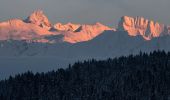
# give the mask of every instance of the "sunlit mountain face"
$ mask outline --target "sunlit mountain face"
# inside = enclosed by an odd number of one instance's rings
[[[168,13],[170,8],[170,0],[0,0],[0,100],[170,100],[170,13]]]
[[[141,35],[144,39],[148,40],[152,40],[150,39],[161,36],[170,34],[170,32],[169,27],[163,24],[159,24],[158,22],[151,21],[146,19],[142,17],[138,17],[134,18],[126,16],[123,16],[121,19],[120,23],[119,21],[119,27],[117,27],[121,30],[123,30],[127,31],[130,36],[134,36]]]
[[[57,43],[56,41],[72,43],[75,43],[87,41],[91,40],[100,35],[105,31],[109,30],[114,32],[127,31],[129,36],[141,36],[146,40],[150,40],[153,38],[162,36],[170,34],[170,31],[169,26],[163,25],[165,24],[160,24],[157,22],[151,21],[142,17],[138,17],[132,18],[134,17],[123,16],[120,20],[117,28],[111,28],[102,24],[98,22],[92,25],[81,24],[67,23],[68,24],[57,23],[53,25],[51,23],[48,19],[46,15],[41,10],[35,11],[29,16],[29,17],[24,20],[20,19],[11,19],[7,21],[3,22],[0,23],[0,40],[23,40],[35,42]],[[56,38],[52,39],[52,37],[58,37],[56,40]],[[46,38],[47,37],[51,37],[50,39]]]
[[[166,25],[150,20],[146,19],[142,17],[134,17],[124,16],[120,18],[119,22],[115,28],[106,26],[99,22],[92,24],[75,24],[69,22],[65,24],[59,22],[55,24],[49,21],[48,17],[40,10],[33,12],[30,16],[24,19],[10,19],[6,21],[0,23],[0,65],[4,65],[2,72],[6,73],[3,77],[20,72],[31,70],[36,72],[47,71],[51,69],[56,69],[62,67],[66,67],[69,63],[73,63],[80,60],[80,61],[93,58],[98,59],[106,59],[112,57],[116,57],[123,56],[131,54],[137,54],[141,51],[146,52],[150,52],[156,50],[162,50],[169,51],[170,49],[169,45],[170,39],[170,26]],[[17,66],[17,68],[11,67],[12,66]],[[60,67],[55,67],[59,65]]]
[[[69,23],[64,25],[61,23],[57,23],[53,25],[52,25],[48,19],[44,14],[43,11],[38,10],[38,11],[33,12],[28,18],[24,20],[18,19],[11,19],[5,22],[1,22],[0,25],[0,39],[2,40],[6,40],[10,39],[15,40],[22,40],[38,42],[45,42],[49,43],[57,41],[58,40],[49,40],[46,38],[45,37],[53,35],[55,37],[60,35],[64,36],[60,39],[64,42],[74,43],[86,41],[90,40],[99,35],[106,30],[111,30],[115,31],[115,29],[109,27],[102,24],[98,22],[92,25],[84,25]]]

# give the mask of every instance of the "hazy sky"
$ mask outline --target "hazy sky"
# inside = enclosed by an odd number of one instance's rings
[[[152,19],[159,22],[167,24],[170,24],[170,0],[0,0],[0,21],[2,21],[11,18],[26,18],[31,13],[35,10],[39,9],[43,10],[46,15],[47,15],[51,22],[55,23],[58,22],[62,22],[67,23],[65,22],[84,23],[90,23],[101,22],[107,25],[113,26],[117,25],[118,21],[119,21],[121,16],[125,15],[132,16],[142,16],[149,19]]]

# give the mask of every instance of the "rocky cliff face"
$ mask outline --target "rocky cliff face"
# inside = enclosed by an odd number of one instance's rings
[[[143,36],[144,39],[149,40],[155,37],[158,37],[162,35],[169,34],[169,28],[163,24],[159,24],[158,22],[150,21],[149,20],[142,17],[138,17],[134,18],[133,17],[123,16],[120,21],[118,26],[118,30],[120,30],[127,31],[129,35],[134,36],[139,35]]]
[[[49,30],[51,27],[52,26],[50,22],[43,12],[44,11],[39,10],[38,11],[34,11],[25,21],[25,22],[34,24],[39,26],[45,29]]]

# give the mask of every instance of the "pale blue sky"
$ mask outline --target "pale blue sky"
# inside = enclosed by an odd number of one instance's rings
[[[61,22],[67,23],[65,22],[84,23],[90,23],[101,22],[107,25],[113,26],[117,25],[118,22],[121,16],[125,15],[132,16],[142,16],[149,19],[152,19],[159,22],[167,24],[170,24],[170,11],[169,13],[170,7],[170,0],[0,0],[0,21],[6,20],[10,18],[26,18],[29,14],[35,10],[39,9],[43,10],[50,20],[52,23]]]

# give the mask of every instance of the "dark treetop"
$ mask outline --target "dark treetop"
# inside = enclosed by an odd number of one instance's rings
[[[135,56],[131,55],[127,57],[123,57],[101,61],[91,60],[82,62],[78,62],[71,66],[71,65],[66,69],[60,69],[56,71],[52,71],[47,73],[38,73],[34,74],[30,71],[26,73],[16,75],[15,77],[10,77],[6,80],[2,80],[0,83],[0,100],[167,100],[170,96],[170,52],[166,53],[163,51],[156,51],[149,54],[143,53],[139,53],[141,54]]]

